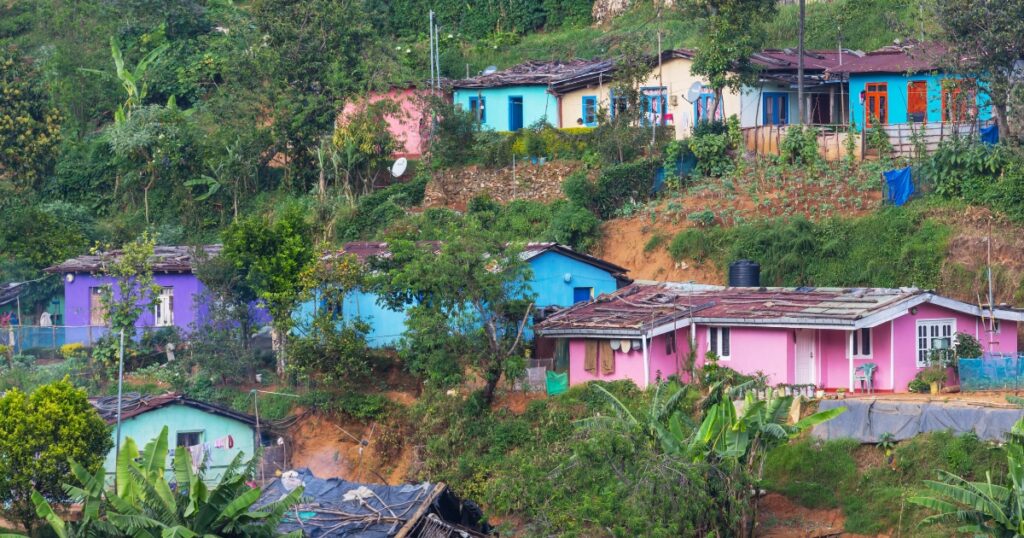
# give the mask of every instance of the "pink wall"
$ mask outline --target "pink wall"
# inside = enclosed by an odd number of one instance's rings
[[[991,349],[987,349],[987,336],[978,318],[931,304],[921,304],[916,315],[910,313],[872,328],[872,353],[870,357],[854,359],[854,368],[873,361],[878,367],[874,375],[875,389],[903,392],[919,370],[916,364],[916,321],[921,320],[956,319],[955,331],[974,335],[987,350],[1013,354],[1017,352],[1017,323],[1002,321],[997,343]],[[768,375],[770,385],[795,382],[795,330],[785,328],[731,327],[731,357],[719,364],[746,374],[762,371]],[[820,387],[832,389],[849,387],[850,366],[848,352],[850,330],[816,330],[814,377]],[[570,385],[598,379],[604,380],[631,379],[639,386],[643,386],[644,369],[642,351],[636,348],[628,353],[616,352],[616,371],[608,376],[590,374],[583,370],[584,340],[575,339],[570,342]],[[653,383],[659,374],[663,379],[679,372],[679,367],[685,360],[690,332],[689,327],[677,331],[678,353],[666,354],[665,335],[655,337],[649,346],[650,366],[649,382]],[[707,326],[699,325],[696,330],[697,366],[702,365],[708,348]],[[893,348],[892,335],[896,338]]]
[[[585,339],[571,339],[569,347],[570,358],[569,377],[570,386],[597,380],[610,381],[625,379],[629,379],[639,386],[643,387],[644,371],[643,356],[640,349],[631,349],[629,353],[615,352],[615,368],[612,374],[606,375],[600,375],[600,365],[594,374],[584,371]]]
[[[387,120],[389,131],[402,144],[403,150],[395,155],[400,156],[419,158],[424,151],[424,141],[421,133],[424,127],[424,107],[423,98],[430,93],[424,90],[408,89],[392,89],[387,92],[375,92],[370,94],[368,98],[370,103],[375,103],[385,99],[389,99],[397,103],[402,113],[396,116],[389,116]],[[344,107],[339,117],[339,123],[361,108],[364,103],[354,102],[348,102]]]

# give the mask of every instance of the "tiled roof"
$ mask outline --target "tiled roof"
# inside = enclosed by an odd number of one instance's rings
[[[196,247],[184,246],[155,246],[152,261],[153,272],[164,273],[176,273],[192,272],[195,267],[194,255]],[[70,259],[60,264],[49,267],[43,271],[50,273],[92,273],[104,270],[107,264],[122,255],[123,250],[118,249],[95,254],[85,255]],[[201,247],[209,258],[218,255],[223,247],[218,244]]]
[[[807,325],[849,324],[895,304],[925,293],[916,288],[887,289],[881,288],[732,288],[666,283],[634,283],[615,292],[555,313],[538,325],[538,330],[544,334],[566,333],[639,334],[678,320],[693,318],[698,321],[761,325],[782,324]]]

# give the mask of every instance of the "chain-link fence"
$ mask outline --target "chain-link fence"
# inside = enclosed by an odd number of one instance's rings
[[[1019,390],[1024,388],[1024,358],[1018,355],[986,355],[978,358],[961,358],[958,362],[958,369],[962,391],[1005,390]]]
[[[0,344],[12,349],[16,355],[31,352],[43,352],[47,351],[58,353],[61,346],[67,344],[78,343],[89,348],[110,332],[109,327],[101,326],[59,326],[8,325],[0,328]],[[134,334],[125,336],[137,340],[148,331],[156,330],[159,328],[137,327]]]

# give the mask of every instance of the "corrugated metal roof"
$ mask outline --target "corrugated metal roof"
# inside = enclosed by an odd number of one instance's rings
[[[608,64],[608,60],[576,60],[536,61],[532,60],[492,73],[455,81],[451,84],[455,88],[487,88],[524,85],[549,85],[562,78],[569,77],[588,70],[597,70]]]
[[[191,407],[213,414],[233,419],[251,425],[255,425],[255,417],[220,405],[193,399],[179,393],[173,392],[160,395],[140,397],[135,393],[128,404],[123,404],[121,414],[122,421],[170,405],[183,405]],[[96,408],[100,415],[109,424],[116,423],[116,407],[112,407],[112,402],[116,402],[116,396],[90,399],[90,403]]]
[[[196,247],[184,246],[155,246],[152,260],[152,268],[154,272],[192,272],[195,267],[194,253]],[[104,270],[107,265],[118,258],[123,254],[123,250],[117,249],[96,254],[85,255],[70,259],[60,264],[49,267],[43,270],[49,273],[92,273]],[[209,258],[220,254],[223,245],[216,244],[201,247]]]
[[[780,71],[794,71],[798,69],[799,59],[798,50],[788,49],[768,49],[755,53],[751,58],[752,63],[765,72]],[[835,49],[828,50],[810,50],[804,52],[804,71],[823,71],[847,63],[864,55],[864,53],[844,49],[842,53]]]
[[[680,319],[691,318],[707,323],[723,322],[757,324],[784,323],[819,325],[835,324],[850,325],[857,320],[925,292],[915,288],[890,289],[884,288],[729,288],[709,289],[672,283],[641,284],[635,283],[610,294],[604,294],[589,302],[580,304],[553,314],[538,325],[538,332],[543,333],[601,330],[645,332]]]
[[[941,70],[942,60],[948,49],[943,44],[934,42],[922,43],[910,42],[906,44],[888,46],[865,54],[861,57],[845,61],[842,66],[835,66],[828,69],[829,73],[842,74],[875,73],[912,73],[937,70]]]

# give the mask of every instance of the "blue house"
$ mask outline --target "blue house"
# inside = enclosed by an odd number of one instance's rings
[[[583,71],[599,66],[605,66],[608,62],[579,60],[542,62],[529,61],[504,70],[485,73],[478,76],[453,82],[453,100],[456,105],[473,113],[483,129],[498,131],[515,131],[541,121],[556,127],[567,126],[561,117],[558,98],[552,90],[552,85],[563,78],[572,77]],[[575,122],[575,116],[567,121]]]
[[[603,293],[610,293],[631,281],[625,275],[627,269],[556,243],[528,243],[521,254],[530,266],[533,274],[530,284],[531,289],[537,296],[534,309],[541,315],[554,309],[567,307],[582,301],[587,301]],[[378,303],[377,294],[356,290],[345,297],[342,307],[344,321],[349,322],[359,319],[369,324],[370,328],[367,338],[370,347],[390,347],[396,345],[405,332],[406,312],[392,310]],[[355,255],[363,263],[373,257],[388,256],[388,243],[375,242],[352,242],[344,245],[342,253]],[[313,301],[303,304],[297,313],[299,320],[307,320],[311,318],[317,306]]]
[[[965,76],[944,71],[941,63],[946,49],[938,43],[911,43],[903,46],[889,46],[846,61],[842,65],[828,69],[831,74],[849,76],[849,119],[859,127],[881,124],[922,123],[930,124],[945,123],[970,123],[989,120],[991,116],[989,100],[977,81]]]

